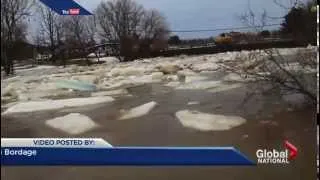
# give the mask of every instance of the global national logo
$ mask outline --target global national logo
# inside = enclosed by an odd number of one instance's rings
[[[285,141],[284,144],[285,149],[283,150],[279,150],[273,149],[269,150],[265,149],[258,149],[256,152],[257,160],[258,164],[288,164],[293,160],[296,158],[297,154],[298,151],[296,147],[288,141]]]

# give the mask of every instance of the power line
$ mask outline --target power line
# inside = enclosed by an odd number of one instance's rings
[[[222,31],[233,30],[248,29],[265,27],[278,26],[282,24],[268,24],[270,25],[258,26],[251,27],[245,26],[247,27],[242,27],[226,28],[210,29],[194,30],[171,30],[168,32],[177,32],[182,33],[187,32],[185,33],[192,32],[205,32],[218,31]]]

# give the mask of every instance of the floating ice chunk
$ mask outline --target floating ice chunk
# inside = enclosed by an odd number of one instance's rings
[[[236,84],[222,84],[212,89],[208,90],[208,92],[214,93],[226,91],[234,89],[241,87],[242,87],[242,84],[238,83]]]
[[[78,80],[78,81],[92,84],[96,84],[98,82],[99,78],[97,76],[93,75],[82,75],[78,76],[73,76],[72,79],[74,80]]]
[[[192,89],[208,89],[216,87],[220,85],[222,83],[219,81],[193,81],[195,82],[185,83],[187,84],[182,84],[175,89],[183,89],[187,90]]]
[[[80,134],[93,129],[94,128],[98,126],[97,124],[88,117],[84,115],[77,113],[70,113],[70,114],[52,119],[46,121],[45,124],[50,127],[63,131],[69,134],[75,135]]]
[[[186,78],[185,82],[188,83],[196,81],[200,81],[208,79],[208,77],[203,76],[199,76],[197,75],[195,76],[186,76]]]
[[[62,80],[64,81],[60,80],[62,81],[58,81],[56,84],[58,88],[71,89],[82,91],[94,91],[96,88],[96,86],[92,84],[79,81],[73,80]]]
[[[100,61],[104,61],[108,64],[116,64],[120,62],[118,58],[114,57],[102,57],[101,56]]]
[[[162,78],[164,74],[161,72],[154,72],[151,74],[152,78],[153,79],[158,80]]]
[[[6,96],[17,97],[18,95],[16,91],[15,87],[13,87],[10,83],[8,86],[1,90],[1,96]]]
[[[86,56],[92,58],[97,57],[98,56],[94,53],[90,53],[90,54]]]
[[[57,97],[66,96],[70,95],[70,92],[63,90],[55,90],[39,91],[35,90],[37,91],[26,91],[24,92],[18,91],[18,100],[21,101],[38,100],[47,99],[49,97]]]
[[[186,110],[182,110],[175,113],[176,116],[183,126],[190,128],[191,128],[202,131],[218,131],[229,130],[234,127],[239,126],[245,123],[246,121],[244,118],[236,116],[229,116],[219,115],[204,113],[197,111]]]
[[[120,67],[118,68],[113,68],[110,73],[111,76],[124,76],[139,75],[143,75],[145,71],[145,69],[144,68],[134,67]]]
[[[179,77],[176,75],[165,75],[167,76],[163,76],[162,79],[164,81],[179,81]]]
[[[53,90],[57,90],[57,87],[55,83],[49,82],[51,83],[44,83],[36,84],[36,87],[31,89],[36,89],[36,91],[44,91]]]
[[[111,80],[106,81],[101,84],[100,83],[101,89],[110,90],[116,89],[119,88],[126,88],[138,86],[145,84],[157,82],[159,82],[162,80],[160,79],[155,79],[151,76],[153,75],[144,75],[140,76],[132,76],[124,77],[123,79],[122,76],[117,76],[121,78],[115,78]]]
[[[108,96],[103,96],[105,97],[98,97],[80,98],[67,99],[55,100],[55,101],[59,102],[57,103],[61,103],[66,107],[77,107],[81,106],[92,105],[102,103],[111,102],[115,100],[113,98]]]
[[[131,82],[134,82],[136,84],[142,84],[156,82],[157,80],[157,82],[161,80],[157,79],[153,79],[152,76],[153,75],[144,75],[142,76],[133,76],[129,78]]]
[[[177,65],[175,64],[171,64],[165,63],[163,64],[162,64],[156,67],[160,70],[158,71],[160,71],[164,73],[165,74],[175,74],[180,70],[182,69]]]
[[[198,74],[196,72],[186,69],[176,72],[179,74],[182,74],[186,76],[195,76]]]
[[[3,114],[19,113],[28,112],[41,111],[48,110],[59,109],[64,107],[62,103],[58,103],[57,101],[49,100],[47,101],[37,101],[21,102],[7,109]]]
[[[157,103],[153,101],[139,106],[138,106],[127,111],[124,111],[122,115],[119,119],[122,120],[135,118],[143,116],[149,113],[157,104]]]
[[[104,89],[109,90],[113,90],[119,88],[125,88],[133,86],[135,86],[135,85],[132,81],[128,80],[119,80],[121,79],[118,80],[106,81],[103,83],[101,88]]]
[[[30,112],[31,112],[60,109],[70,107],[76,107],[90,105],[98,104],[103,103],[110,102],[114,100],[112,97],[105,96],[103,97],[78,98],[67,99],[57,100],[35,101],[21,102],[7,109],[3,114],[21,113]]]
[[[215,63],[209,62],[207,63],[202,63],[193,65],[192,69],[195,71],[215,71],[219,69],[219,65]]]
[[[117,90],[105,91],[95,92],[91,93],[91,96],[95,97],[100,96],[107,96],[120,95],[124,95],[128,94],[128,91],[125,89],[119,89]]]
[[[197,105],[201,103],[197,101],[190,101],[192,102],[188,102],[187,105]]]
[[[179,82],[170,82],[165,85],[166,86],[171,87],[175,87],[175,88],[179,86],[181,83]]]
[[[243,81],[243,78],[239,75],[235,73],[231,73],[229,74],[224,77],[223,76],[223,81]]]

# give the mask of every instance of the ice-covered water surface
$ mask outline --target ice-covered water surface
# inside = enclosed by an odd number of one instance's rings
[[[244,60],[250,56],[250,54],[255,53],[262,57],[267,55],[263,51],[259,50],[251,51],[230,52],[208,55],[186,56],[180,56],[164,58],[160,57],[148,59],[138,60],[131,62],[120,63],[116,58],[110,57],[101,58],[100,60],[105,62],[104,64],[85,66],[70,65],[65,68],[61,67],[47,66],[41,66],[19,69],[16,77],[12,77],[1,80],[1,99],[3,103],[37,101],[41,100],[48,101],[53,97],[60,98],[67,98],[73,94],[80,90],[91,91],[91,95],[95,97],[102,97],[107,95],[118,96],[126,95],[126,88],[128,88],[153,83],[160,83],[166,86],[173,87],[173,90],[206,90],[209,92],[220,92],[236,88],[241,86],[240,82],[247,81],[242,77],[234,73],[224,72],[221,68],[221,62],[231,62],[240,58]],[[280,54],[289,55],[304,49],[302,48],[288,48],[284,49],[278,49]],[[224,76],[214,77],[211,73],[216,72],[224,73]]]
[[[101,137],[115,145],[120,146],[226,146],[235,145],[250,156],[255,157],[255,151],[262,141],[266,147],[278,148],[282,137],[288,138],[304,151],[304,161],[296,161],[294,166],[288,166],[286,170],[269,166],[254,174],[249,170],[231,171],[227,168],[220,168],[213,173],[212,168],[206,169],[200,168],[184,169],[170,173],[162,173],[169,170],[165,168],[145,169],[113,169],[106,173],[106,168],[80,169],[75,173],[73,167],[60,169],[59,171],[43,171],[39,172],[42,177],[50,174],[51,179],[60,179],[66,176],[73,176],[77,179],[90,179],[93,173],[102,178],[119,177],[125,179],[129,176],[138,179],[163,175],[163,179],[175,179],[179,178],[188,179],[203,178],[220,179],[248,179],[247,173],[253,179],[261,179],[261,172],[271,178],[277,179],[280,173],[288,179],[298,179],[303,176],[307,179],[314,179],[315,164],[314,157],[315,148],[308,141],[314,137],[314,123],[309,123],[308,119],[314,118],[311,111],[303,112],[292,110],[278,114],[269,111],[278,107],[277,102],[268,96],[268,99],[254,99],[245,106],[241,106],[244,110],[238,112],[238,104],[242,103],[243,89],[237,87],[245,84],[238,75],[222,72],[220,77],[220,70],[210,69],[200,65],[206,62],[206,66],[221,60],[230,61],[235,57],[235,53],[223,53],[214,55],[192,56],[182,56],[167,58],[155,58],[126,63],[113,62],[90,67],[81,67],[75,66],[59,69],[60,73],[49,73],[39,76],[33,72],[23,76],[2,81],[2,83],[13,84],[4,96],[10,100],[12,90],[23,95],[30,95],[30,100],[26,98],[12,99],[16,103],[8,104],[8,108],[21,101],[35,101],[35,97],[39,98],[38,91],[51,95],[63,93],[76,94],[77,90],[59,89],[54,86],[56,81],[77,79],[97,85],[97,91],[88,92],[88,96],[98,97],[111,96],[115,98],[114,102],[87,109],[87,106],[49,113],[28,113],[27,116],[34,121],[26,121],[26,116],[8,117],[3,118],[2,130],[5,137],[66,137],[70,136],[85,137]],[[111,76],[110,71],[114,68],[125,68],[129,66],[149,69],[142,74],[144,75],[122,74]],[[34,180],[34,175],[28,170],[7,168],[5,172],[7,177],[24,177]],[[158,64],[175,64],[180,67],[173,66],[171,70],[176,73],[166,74],[170,70],[159,69]],[[220,81],[208,89],[198,87],[202,82],[205,86],[206,81]],[[195,83],[196,89],[176,89],[177,86]],[[117,120],[120,116],[131,112],[132,118],[125,120]],[[158,103],[156,108],[151,109],[153,104],[147,104],[153,101]],[[41,95],[41,100],[46,101],[52,98]],[[270,105],[263,107],[261,100]],[[132,97],[123,97],[132,93]],[[297,167],[303,169],[303,171],[297,171]],[[200,72],[199,68],[207,68]],[[173,86],[163,86],[169,83]],[[71,115],[68,113],[80,113]],[[66,96],[61,98],[71,98]]]

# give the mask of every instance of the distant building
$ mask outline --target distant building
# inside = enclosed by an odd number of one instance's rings
[[[262,40],[262,36],[261,38],[258,33],[250,32],[243,33],[239,32],[235,32],[233,31],[228,33],[224,33],[225,35],[225,37],[230,37],[232,39],[232,43],[236,43],[236,44],[240,43],[242,44],[255,42],[261,40]]]

